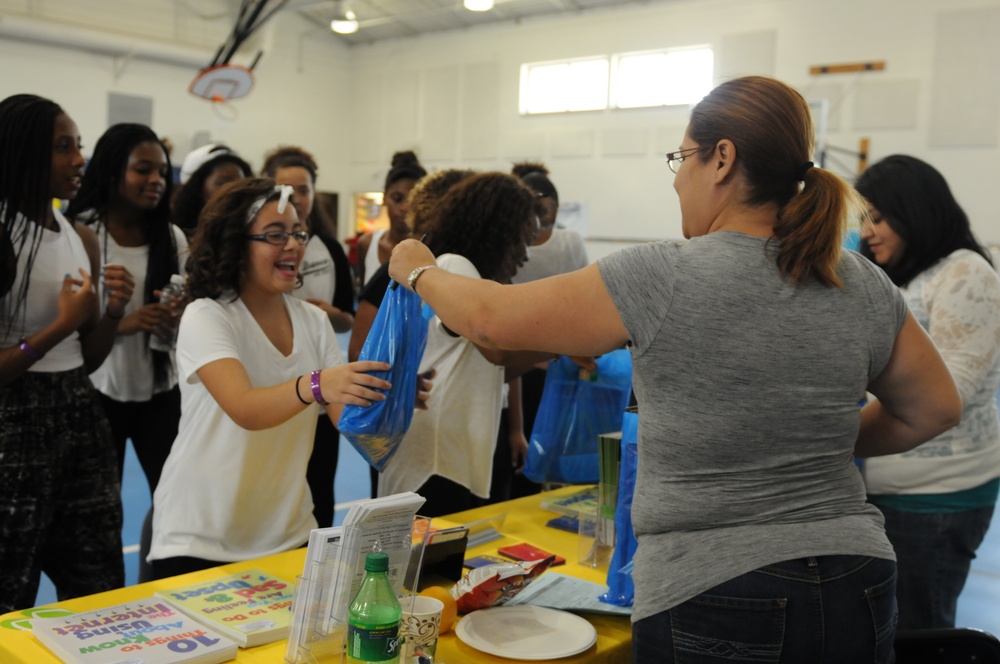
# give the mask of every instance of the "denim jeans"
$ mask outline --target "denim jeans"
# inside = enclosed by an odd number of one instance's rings
[[[954,627],[957,601],[966,581],[975,552],[983,540],[992,518],[995,507],[990,506],[954,512],[931,513],[909,512],[880,507],[885,517],[886,533],[897,554],[898,577],[897,590],[900,629],[913,629]]]
[[[895,562],[862,556],[824,556],[792,560],[767,566],[725,582],[669,610],[633,623],[633,661],[637,664],[719,664],[723,662],[745,662],[789,664],[862,664],[891,664],[895,661],[893,647],[896,617],[895,588]]]

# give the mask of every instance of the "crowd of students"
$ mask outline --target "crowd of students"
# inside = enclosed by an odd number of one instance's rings
[[[895,628],[953,626],[956,602],[1000,492],[1000,433],[995,396],[1000,384],[1000,278],[941,174],[915,157],[893,156],[875,164],[852,187],[809,161],[813,143],[808,105],[791,88],[770,78],[748,77],[723,83],[695,106],[678,150],[666,155],[680,202],[684,239],[631,247],[589,265],[581,236],[556,226],[559,196],[544,164],[518,163],[510,173],[426,169],[411,151],[394,154],[383,191],[390,226],[360,238],[356,273],[315,199],[317,161],[302,147],[279,147],[265,156],[260,178],[234,149],[213,143],[185,156],[176,195],[169,152],[150,127],[113,125],[98,140],[85,167],[79,129],[59,105],[34,95],[14,95],[0,104],[0,612],[31,606],[43,571],[63,599],[122,586],[120,481],[126,440],[132,440],[154,499],[141,546],[146,578],[158,578],[301,547],[312,528],[332,524],[339,433],[335,425],[344,404],[369,405],[396,387],[370,374],[387,366],[357,359],[391,277],[416,292],[434,309],[420,371],[410,431],[380,476],[373,475],[373,494],[415,491],[428,498],[423,512],[433,517],[538,489],[516,486],[547,360],[564,353],[586,368],[602,353],[628,346],[641,418],[634,523],[637,538],[633,648],[636,661],[673,661],[672,656],[741,642],[793,661],[887,661]],[[175,273],[185,277],[187,306],[161,304],[159,291]],[[861,254],[841,249],[846,227],[861,219]],[[352,334],[345,363],[335,334]],[[753,623],[733,605],[756,607]],[[177,340],[174,352],[149,342]]]

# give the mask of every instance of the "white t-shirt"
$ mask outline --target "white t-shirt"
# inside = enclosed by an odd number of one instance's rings
[[[177,383],[176,368],[171,361],[165,383],[154,386],[154,373],[152,352],[149,346],[149,335],[140,333],[125,335],[116,335],[114,345],[106,360],[90,377],[96,388],[102,393],[120,402],[142,402],[150,400],[154,394],[169,390]],[[148,267],[149,245],[134,247],[123,247],[101,226],[97,231],[102,253],[102,261],[124,265],[133,276],[135,283],[132,297],[125,308],[125,315],[130,314],[144,306],[145,281]],[[171,228],[178,251],[179,274],[186,275],[185,265],[188,249],[187,239],[182,230],[171,224]]]
[[[322,310],[288,295],[283,299],[292,321],[294,340],[292,353],[285,357],[271,343],[244,304],[230,294],[216,300],[198,299],[187,306],[181,320],[176,351],[182,400],[179,430],[154,496],[153,540],[148,560],[185,556],[222,561],[246,560],[292,549],[307,541],[310,530],[316,527],[305,473],[313,443],[319,405],[310,406],[282,424],[267,430],[249,431],[237,425],[220,407],[196,375],[199,368],[222,358],[240,359],[254,387],[272,386],[318,369],[341,364],[341,356],[333,330]]]
[[[416,410],[407,434],[381,474],[378,492],[380,496],[416,490],[433,475],[444,477],[466,487],[477,496],[487,499],[490,489],[493,457],[502,405],[501,399],[505,368],[489,363],[469,340],[447,333],[436,315],[429,323],[427,343],[419,371],[438,370],[428,402],[428,410]],[[444,254],[437,259],[438,265],[449,272],[479,278],[479,273],[470,261],[457,254]]]
[[[379,243],[382,236],[386,233],[388,229],[380,229],[373,232],[369,246],[365,255],[364,266],[364,281],[362,285],[367,283],[379,268],[382,262],[379,258]]]
[[[42,228],[40,241],[32,265],[27,296],[22,314],[18,316],[13,327],[7,333],[7,320],[0,321],[1,347],[15,346],[20,338],[29,336],[53,323],[58,316],[58,297],[67,274],[77,279],[81,278],[79,268],[91,273],[90,260],[82,241],[72,224],[57,209],[53,208],[55,219],[59,227],[59,232]],[[46,353],[44,357],[31,365],[29,371],[46,373],[68,371],[84,364],[78,331],[74,331]],[[27,264],[28,252],[26,246],[19,256],[17,275],[12,288],[0,301],[0,312],[6,313],[9,309],[8,299],[16,296],[22,286]],[[40,228],[33,223],[27,223],[28,232],[33,233]]]
[[[528,260],[518,270],[511,283],[526,283],[548,277],[575,271],[589,265],[583,237],[575,230],[555,228],[547,241],[540,245],[527,247]]]
[[[336,273],[333,259],[327,247],[320,238],[312,236],[307,244],[300,268],[300,272],[303,282],[302,286],[294,290],[292,294],[299,299],[319,299],[329,303],[333,301],[336,284]]]

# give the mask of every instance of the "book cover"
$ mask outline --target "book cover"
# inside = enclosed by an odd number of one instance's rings
[[[564,495],[544,497],[540,504],[542,509],[570,516],[577,516],[581,510],[596,512],[600,505],[599,487],[595,485],[586,487],[574,492]]]
[[[159,598],[150,598],[58,618],[36,618],[32,620],[32,634],[47,648],[64,662],[84,664],[128,664],[139,662],[146,664],[214,664],[234,659],[238,653],[235,642],[190,618]]]
[[[521,543],[497,548],[497,551],[500,555],[517,561],[524,561],[528,562],[542,560],[552,557],[555,557],[551,564],[554,566],[563,564],[566,562],[565,558],[547,551],[528,543]]]
[[[291,619],[293,584],[257,569],[252,569],[199,583],[156,592],[157,596],[167,601],[196,620],[227,636],[244,648],[252,647],[287,638]]]

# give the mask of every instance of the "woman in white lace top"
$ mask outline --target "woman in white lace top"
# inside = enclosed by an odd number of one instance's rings
[[[955,380],[965,407],[960,425],[906,453],[866,460],[864,472],[869,499],[885,514],[887,533],[898,557],[899,628],[954,627],[956,604],[976,552],[990,523],[1000,487],[1000,426],[995,396],[1000,385],[1000,280],[988,253],[973,236],[969,222],[941,174],[930,165],[910,156],[892,155],[872,166],[859,179],[855,188],[870,202],[870,216],[862,230],[861,252],[882,267],[904,294],[911,312],[932,337]]]

